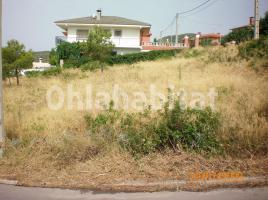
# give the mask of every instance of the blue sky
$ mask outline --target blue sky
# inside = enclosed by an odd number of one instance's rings
[[[16,39],[25,44],[26,47],[35,51],[48,50],[55,46],[55,36],[61,35],[61,29],[54,24],[54,21],[79,17],[91,16],[100,7],[103,11],[103,15],[119,16],[142,21],[152,24],[152,31],[153,37],[158,37],[161,30],[168,26],[177,12],[188,10],[196,6],[206,0],[3,0],[3,46],[9,39]],[[192,12],[190,16],[185,15],[180,18],[179,32],[184,33],[191,32],[195,33],[200,32],[204,33],[219,32],[224,34],[229,32],[229,29],[233,27],[247,24],[250,16],[254,16],[254,0],[212,0],[211,3],[196,12]],[[268,0],[260,0],[260,11],[262,17],[268,9]],[[166,30],[165,34],[175,33],[175,26]]]

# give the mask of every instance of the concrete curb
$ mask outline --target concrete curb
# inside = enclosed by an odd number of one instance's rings
[[[0,184],[12,185],[19,186],[29,187],[52,188],[64,189],[81,190],[88,190],[100,192],[147,192],[170,191],[189,191],[200,192],[209,191],[214,189],[237,188],[260,187],[264,186],[268,186],[268,177],[264,176],[260,177],[244,177],[240,179],[224,179],[208,180],[204,181],[202,180],[198,181],[178,180],[149,181],[127,181],[119,183],[109,184],[104,184],[92,186],[82,185],[77,186],[73,185],[52,185],[48,184],[44,185],[40,183],[38,184],[30,184],[30,185],[23,183],[22,184],[15,180],[10,180],[0,179]]]
[[[17,185],[18,183],[18,181],[16,180],[10,180],[4,179],[0,179],[0,184],[11,185]]]
[[[151,182],[141,181],[131,181],[120,183],[109,185],[103,185],[101,190],[106,190],[106,189],[114,191],[135,192],[141,192],[168,191],[193,191],[200,192],[207,191],[215,189],[230,188],[243,188],[247,187],[268,186],[268,177],[244,177],[239,179],[227,179],[205,180],[194,181],[182,180],[167,180]]]

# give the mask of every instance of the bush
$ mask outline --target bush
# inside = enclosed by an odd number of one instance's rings
[[[201,39],[200,44],[202,47],[212,46],[213,44],[212,39]]]
[[[252,39],[253,39],[254,33],[253,27],[248,27],[246,28],[235,30],[231,32],[222,38],[222,44],[229,42],[234,41],[238,44],[242,42],[248,41]]]
[[[79,68],[80,66],[92,61],[92,59],[90,57],[82,56],[79,58],[70,58],[64,61],[64,66],[62,67],[67,68]]]
[[[41,75],[43,73],[39,71],[28,71],[30,72],[26,72],[25,75],[30,78],[33,77],[37,77]]]
[[[62,59],[66,60],[71,59],[79,59],[82,55],[82,53],[84,48],[83,43],[78,42],[72,43],[67,42],[63,42],[58,45],[57,46],[56,50],[56,54],[58,58],[58,59]]]
[[[97,69],[101,69],[102,65],[99,61],[91,61],[93,62],[89,62],[80,66],[80,67],[82,71],[86,71],[90,70],[88,71],[93,71]]]
[[[188,49],[184,50],[182,55],[184,56],[182,57],[189,58],[195,58],[203,54],[204,52],[204,50],[202,49],[191,48],[193,49]]]
[[[158,150],[169,148],[175,149],[180,148],[201,153],[220,153],[220,146],[216,134],[219,127],[219,114],[212,112],[212,110],[208,108],[204,110],[188,109],[184,110],[180,108],[179,102],[177,102],[173,110],[167,110],[163,113],[153,114],[149,112],[128,114],[112,110],[109,110],[94,117],[87,115],[85,117],[87,125],[90,135],[97,144],[103,146],[108,146],[114,143],[119,144],[119,146],[134,155],[139,154],[146,154]]]
[[[235,62],[239,60],[238,51],[237,47],[233,46],[224,47],[220,46],[218,47],[212,47],[207,49],[208,53],[208,61],[209,63],[213,63],[220,62],[218,63],[231,62]]]
[[[53,67],[49,69],[42,72],[42,75],[45,76],[55,76],[61,73],[62,71],[63,70],[59,67]]]
[[[268,59],[268,37],[262,37],[258,40],[254,40],[243,43],[239,45],[239,54],[242,58],[249,59],[254,57],[259,58],[263,58]]]
[[[167,132],[160,131],[162,132],[162,143],[165,144],[171,143],[172,146],[181,145],[184,149],[188,149],[193,150],[199,152],[211,152],[215,153],[219,151],[219,144],[216,138],[216,133],[220,125],[219,120],[219,114],[214,112],[209,108],[203,109],[205,110],[191,109],[187,108],[186,110],[182,110],[178,102],[177,102],[174,109],[166,112],[164,116],[164,124],[162,121],[162,126]]]
[[[55,76],[61,73],[62,71],[63,70],[59,67],[53,67],[51,68],[47,69],[49,70],[41,71],[32,71],[26,72],[26,76],[30,78],[31,77],[46,76]]]
[[[59,60],[56,50],[53,48],[49,53],[49,62],[50,64],[55,66],[59,64]]]
[[[179,50],[163,50],[159,51],[151,51],[147,52],[135,53],[123,55],[118,55],[110,57],[107,61],[107,63],[111,65],[116,64],[131,64],[142,61],[148,61],[155,60],[160,58],[164,58],[171,57],[175,56],[177,52],[181,51]]]

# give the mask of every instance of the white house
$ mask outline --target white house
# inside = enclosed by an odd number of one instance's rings
[[[139,52],[143,50],[143,44],[150,42],[150,38],[151,34],[150,31],[151,25],[147,23],[115,16],[103,16],[101,10],[97,10],[97,14],[89,17],[78,18],[66,20],[56,21],[55,24],[64,30],[64,36],[56,37],[56,44],[62,40],[70,42],[85,41],[87,38],[90,30],[95,26],[103,27],[105,29],[111,31],[111,40],[115,46],[115,50],[118,54],[122,54],[135,52]]]
[[[43,59],[41,58],[40,57],[38,62],[33,62],[32,64],[34,69],[46,69],[51,68],[51,65],[49,63],[43,62]]]

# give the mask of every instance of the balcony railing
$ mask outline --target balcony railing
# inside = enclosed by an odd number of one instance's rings
[[[138,37],[111,37],[110,40],[115,46],[120,48],[121,47],[137,48],[148,47],[155,48],[153,47],[166,48],[171,48],[169,49],[176,48],[185,48],[189,47],[187,46],[183,43],[176,43],[178,44],[170,43],[148,42],[142,42],[140,45],[140,38]],[[88,39],[87,37],[73,36],[67,36],[69,37],[63,36],[57,36],[55,40],[56,40],[56,44],[58,44],[62,42],[83,42],[87,40]]]
[[[110,38],[112,43],[117,47],[128,47],[137,48],[141,48],[140,42],[140,38],[138,37],[112,37]]]
[[[116,47],[128,47],[137,48],[141,48],[140,42],[140,38],[138,37],[111,37],[110,40]],[[87,40],[89,38],[85,37],[69,36],[57,36],[56,39],[56,44],[59,44],[61,42],[83,42]]]
[[[167,43],[151,42],[142,42],[142,46],[147,46],[151,47],[149,46],[158,47],[164,47],[179,48],[183,48],[188,47],[183,43],[175,43],[177,44],[173,43]]]

